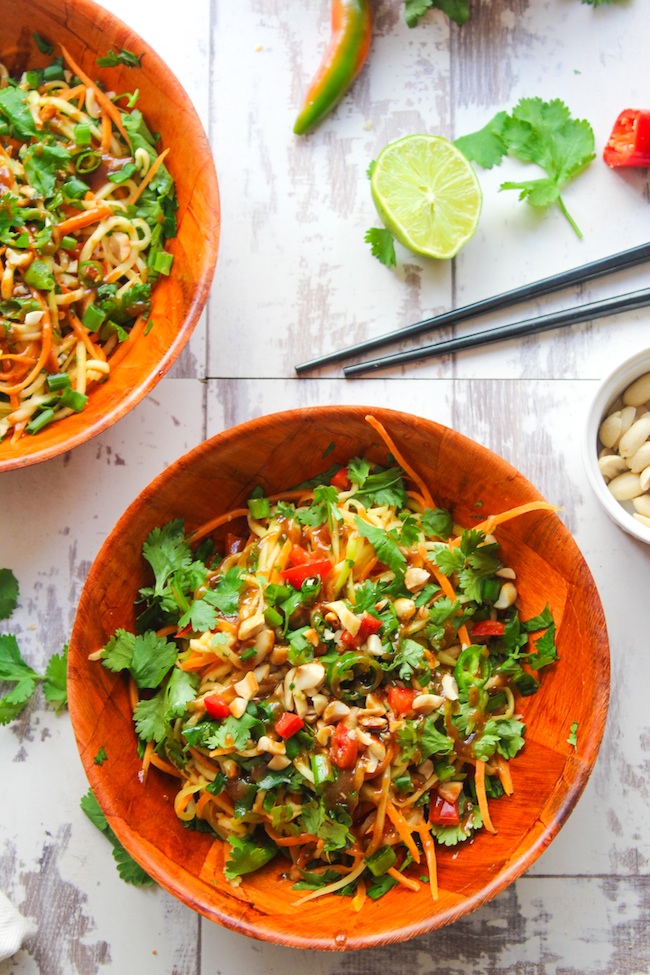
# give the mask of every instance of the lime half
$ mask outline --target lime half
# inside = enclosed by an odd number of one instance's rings
[[[411,135],[389,144],[379,154],[371,174],[371,191],[377,209],[386,227],[400,243],[414,253],[440,259],[452,258],[475,233],[481,212],[482,196],[480,185],[470,162],[450,141],[441,136]]]

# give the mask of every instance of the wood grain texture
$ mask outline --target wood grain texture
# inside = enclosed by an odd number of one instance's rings
[[[161,885],[206,917],[253,937],[296,946],[335,950],[367,947],[405,940],[456,920],[493,897],[532,864],[562,826],[586,784],[601,742],[609,694],[609,658],[605,622],[593,579],[574,541],[554,512],[530,512],[497,529],[506,562],[515,569],[523,614],[534,615],[549,605],[557,627],[557,646],[562,663],[550,669],[537,696],[522,703],[528,729],[526,750],[515,764],[516,796],[494,806],[495,837],[481,832],[467,850],[439,852],[440,897],[433,906],[427,886],[415,895],[397,889],[351,918],[345,900],[333,896],[299,909],[279,866],[271,865],[234,890],[224,879],[225,845],[203,834],[188,834],[173,812],[174,781],[152,770],[145,790],[138,779],[139,762],[126,683],[87,657],[105,644],[117,628],[133,628],[137,589],[147,584],[140,549],[149,532],[175,518],[183,519],[188,532],[241,505],[256,484],[272,494],[315,476],[327,464],[363,454],[385,463],[387,450],[366,422],[364,408],[334,406],[267,415],[217,435],[166,469],[131,505],[103,545],[84,585],[71,638],[68,681],[70,714],[85,771],[111,825],[131,854]],[[480,519],[541,497],[528,481],[502,459],[447,427],[394,411],[374,410],[407,460],[426,479],[438,504],[451,510],[456,523],[470,527]],[[567,741],[573,721],[580,727],[580,748],[576,751]],[[94,759],[102,746],[109,757],[99,766]]]

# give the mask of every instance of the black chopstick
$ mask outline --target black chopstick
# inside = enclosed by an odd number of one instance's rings
[[[650,260],[650,242],[624,251],[514,289],[435,316],[334,352],[328,353],[294,367],[298,375],[315,369],[429,330],[453,324],[486,314],[491,311],[500,310],[515,304],[608,274],[613,271],[624,270]]]
[[[547,314],[539,317],[512,323],[389,355],[372,360],[367,360],[344,367],[344,376],[349,377],[399,364],[422,360],[515,338],[523,337],[546,330],[570,325],[650,305],[650,288],[604,299],[600,301]]]

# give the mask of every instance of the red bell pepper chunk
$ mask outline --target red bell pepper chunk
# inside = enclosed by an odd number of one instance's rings
[[[204,705],[207,712],[211,718],[218,720],[225,720],[231,714],[228,702],[222,695],[215,693],[204,698]]]
[[[418,693],[417,691],[411,688],[406,688],[391,684],[388,688],[388,703],[391,710],[397,715],[401,715],[406,713],[412,709],[413,702]]]
[[[364,612],[361,621],[358,633],[359,642],[362,643],[372,634],[377,633],[383,624],[381,620],[369,613]]]
[[[332,762],[339,768],[344,769],[352,768],[356,763],[358,755],[358,743],[356,737],[352,737],[348,728],[340,721],[336,726],[331,742],[330,753]]]
[[[472,637],[480,637],[499,636],[503,634],[505,630],[505,625],[502,621],[494,620],[484,620],[474,624],[472,628]]]
[[[314,558],[306,549],[299,545],[293,545],[289,553],[288,564],[291,566],[305,564],[312,562]]]
[[[432,824],[442,826],[455,826],[460,824],[460,816],[457,802],[451,802],[444,798],[437,792],[430,804],[429,819]]]
[[[332,476],[330,484],[340,490],[345,491],[351,490],[352,483],[350,479],[347,467],[343,467]]]
[[[603,152],[604,161],[611,167],[650,167],[650,110],[625,109],[619,114]]]
[[[322,560],[307,562],[303,564],[290,566],[281,572],[281,578],[298,590],[305,580],[317,576],[323,579],[332,571],[333,567],[332,563],[327,559]]]
[[[304,721],[300,716],[294,713],[284,711],[275,724],[275,729],[282,739],[288,739],[294,735],[304,727]]]

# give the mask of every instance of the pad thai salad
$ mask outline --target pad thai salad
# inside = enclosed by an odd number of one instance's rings
[[[149,532],[142,551],[154,578],[138,592],[135,633],[120,628],[91,656],[111,671],[128,674],[144,784],[152,766],[176,778],[175,813],[188,828],[210,832],[225,844],[223,873],[233,885],[273,860],[296,891],[296,905],[330,893],[350,895],[355,911],[398,884],[416,892],[425,883],[437,898],[436,850],[469,841],[479,831],[495,832],[489,805],[514,791],[510,764],[526,743],[521,702],[539,689],[542,671],[557,660],[554,623],[548,606],[541,604],[536,618],[520,619],[515,573],[499,558],[498,524],[533,510],[557,510],[538,500],[484,519],[468,530],[455,525],[449,512],[437,506],[429,487],[404,460],[381,422],[366,417],[390,450],[386,467],[356,456],[307,483],[274,495],[255,489],[246,504],[189,533],[179,518]]]
[[[160,151],[137,106],[137,93],[113,93],[91,79],[65,50],[45,68],[25,71],[17,80],[0,64],[0,439],[16,441],[74,413],[81,413],[93,388],[109,379],[111,371],[150,326],[151,292],[160,276],[169,274],[173,260],[164,243],[176,233],[176,204],[174,184],[164,162],[168,150]],[[39,38],[40,49],[51,47]]]

